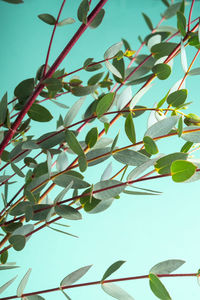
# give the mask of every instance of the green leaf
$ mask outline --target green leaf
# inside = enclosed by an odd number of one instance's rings
[[[78,160],[79,168],[81,172],[83,172],[87,169],[88,163],[87,165],[87,160],[85,154],[81,155],[79,155]]]
[[[63,26],[75,23],[76,22],[75,19],[68,17],[70,18],[67,18],[61,21],[56,25],[58,26]]]
[[[66,141],[68,145],[72,150],[75,153],[80,156],[84,156],[85,155],[83,150],[80,144],[76,138],[76,137],[72,131],[67,130],[65,133]]]
[[[109,93],[107,94],[100,99],[97,105],[96,112],[98,118],[101,118],[104,113],[107,112],[107,111],[111,105],[113,101],[114,97],[115,94],[113,93]]]
[[[77,18],[78,16],[79,21],[85,24],[87,24],[87,16],[89,9],[89,5],[88,0],[82,0],[82,1],[79,6],[77,13]]]
[[[143,139],[145,149],[148,153],[153,155],[158,153],[158,149],[156,144],[152,138],[148,136],[145,136]]]
[[[134,179],[135,178],[136,178],[150,167],[154,165],[155,163],[159,158],[157,157],[158,158],[150,159],[146,162],[135,168],[131,171],[127,177],[128,182],[129,181]]]
[[[169,117],[157,122],[148,128],[144,135],[144,136],[148,136],[152,138],[154,138],[168,134],[171,130],[176,124],[179,118],[178,116],[171,116],[173,117]]]
[[[156,64],[152,69],[152,71],[160,80],[164,80],[166,79],[170,76],[171,72],[171,67],[169,65],[162,63],[158,63],[160,64]]]
[[[180,152],[187,153],[189,151],[193,144],[193,142],[186,142],[182,147],[180,151]]]
[[[135,299],[131,296],[125,291],[123,289],[112,283],[104,283],[102,284],[101,285],[101,286],[104,291],[105,292],[109,295],[119,300],[133,300]]]
[[[181,116],[178,122],[178,136],[180,137],[182,135],[183,127],[183,120]]]
[[[62,88],[62,84],[61,80],[60,80],[56,78],[49,78],[45,79],[42,83],[46,86],[47,86],[47,87],[50,92],[55,92],[56,94],[56,92],[61,90]]]
[[[17,167],[14,163],[11,163],[11,166],[14,172],[19,176],[23,178],[24,177],[26,176],[24,174],[21,170],[21,169]]]
[[[78,86],[73,88],[72,90],[72,94],[75,96],[81,97],[84,96],[91,94],[98,88],[98,85],[93,85],[91,86]]]
[[[32,220],[36,220],[40,221],[42,220],[46,220],[47,217],[49,213],[51,208],[50,205],[46,204],[35,204],[37,205],[33,205],[33,215]]]
[[[156,296],[160,299],[165,300],[171,300],[171,298],[168,292],[165,287],[160,280],[155,274],[151,273],[149,275],[149,279],[150,279],[149,281],[150,287],[152,291],[155,295]]]
[[[9,239],[10,244],[12,244],[14,249],[17,251],[19,251],[23,249],[25,247],[26,239],[23,235],[13,235],[15,236],[11,236]]]
[[[114,139],[112,144],[111,147],[111,153],[114,149],[115,151],[115,146],[116,146],[119,136],[119,131],[118,133]]]
[[[132,113],[129,113],[127,117],[126,116],[125,125],[125,131],[128,138],[134,145],[136,141],[136,136],[135,129],[132,117]]]
[[[179,11],[177,13],[177,27],[183,37],[184,36],[186,35],[186,19],[183,13]]]
[[[90,184],[75,176],[64,174],[63,174],[53,179],[53,182],[57,185],[63,187],[67,187],[73,180],[73,184],[72,188],[76,189],[81,189],[86,188],[90,186]]]
[[[161,158],[156,162],[155,167],[156,171],[160,174],[165,174],[170,173],[170,169],[173,162],[177,160],[186,160],[188,156],[188,154],[180,152],[176,152],[165,156]]]
[[[86,155],[87,161],[92,160],[97,157],[105,154],[108,154],[98,159],[93,160],[95,161],[88,162],[88,166],[93,166],[98,164],[109,158],[111,155],[110,150],[112,149],[109,147],[103,147],[105,148],[94,149],[89,151]],[[95,146],[96,147],[97,143]]]
[[[22,0],[2,0],[2,1],[12,4],[17,4],[24,3],[24,1]]]
[[[187,98],[187,90],[185,89],[180,89],[182,90],[178,90],[168,95],[167,100],[167,102],[168,104],[174,106],[172,107],[177,107],[183,104]]]
[[[101,23],[103,19],[105,14],[105,10],[103,9],[101,9],[99,13],[98,13],[94,19],[90,24],[89,27],[93,28],[97,28]]]
[[[32,269],[30,267],[27,272],[22,279],[17,289],[17,296],[20,297],[21,297],[27,284],[30,274]]]
[[[38,104],[33,104],[28,112],[28,116],[33,120],[40,122],[46,122],[50,121],[53,117],[49,111],[44,107]]]
[[[196,171],[197,167],[192,163],[188,161],[182,160],[175,160],[171,165],[171,173],[173,181],[178,182],[183,182],[190,178]]]
[[[168,96],[169,92],[167,92],[167,94],[158,102],[157,107],[158,108],[160,108],[165,102]]]
[[[152,23],[149,17],[144,13],[142,13],[142,14],[147,25],[152,32],[154,28]]]
[[[104,180],[106,181],[101,181],[95,184],[93,189],[93,193],[94,197],[100,200],[104,200],[112,198],[120,194],[125,189],[125,185],[121,185],[122,183],[121,181],[113,180]],[[98,192],[95,192],[99,190],[103,190]]]
[[[150,159],[147,156],[140,153],[136,151],[128,149],[121,151],[113,154],[113,158],[122,163],[126,165],[137,166],[138,166],[148,161]]]
[[[60,286],[61,288],[65,286],[69,286],[76,282],[77,281],[85,275],[91,267],[93,265],[88,265],[90,266],[86,266],[76,270],[76,271],[73,272],[68,275],[61,281]]]
[[[85,99],[85,97],[83,97],[81,98],[74,103],[69,110],[64,119],[64,124],[62,124],[66,127],[70,125],[76,116],[83,104]]]
[[[8,251],[7,250],[5,251],[1,254],[0,259],[1,263],[4,264],[7,262],[8,256]]]
[[[88,132],[86,136],[85,141],[89,148],[91,148],[96,144],[98,137],[98,129],[99,128],[95,127],[93,128]]]
[[[77,236],[64,231],[54,228],[50,226],[47,227],[50,228],[52,230],[63,234],[77,238],[79,237]]]
[[[58,205],[60,206],[55,206],[55,212],[60,216],[63,218],[71,220],[78,220],[82,219],[82,217],[79,211],[72,207],[67,205]]]
[[[15,207],[10,210],[9,214],[13,216],[17,216],[21,215],[25,213],[26,207],[31,205],[31,203],[27,201],[25,202],[26,201],[18,203]]]
[[[165,11],[163,15],[166,19],[168,19],[176,15],[179,10],[181,6],[181,2],[179,2],[174,4],[173,4],[168,7]]]
[[[118,261],[112,264],[106,271],[103,276],[101,280],[101,282],[105,280],[107,278],[113,273],[118,270],[121,266],[121,265],[125,263],[125,261],[120,261],[122,260]]]
[[[0,125],[2,122],[3,124],[6,119],[7,107],[8,106],[7,101],[7,93],[5,93],[1,100],[0,105]]]
[[[168,8],[170,5],[167,0],[161,0]]]
[[[0,294],[4,292],[14,281],[17,277],[16,275],[15,277],[10,280],[0,287]]]
[[[195,68],[191,70],[190,70],[188,74],[189,75],[193,76],[196,75],[200,75],[200,68]]]
[[[170,260],[163,261],[155,265],[150,269],[149,273],[160,274],[169,274],[176,270],[186,262],[182,260],[172,259]]]
[[[91,86],[89,85],[94,85],[98,83],[102,77],[104,73],[105,72],[100,72],[102,73],[98,73],[91,77],[88,81],[88,85]]]
[[[34,78],[32,78],[24,80],[18,84],[14,91],[14,95],[18,98],[20,104],[24,104],[28,98],[32,93],[34,88]]]
[[[56,23],[56,19],[54,18],[55,17],[49,14],[41,14],[37,16],[39,17],[38,18],[47,24],[51,25],[55,25]]]
[[[164,56],[167,56],[175,49],[178,44],[176,43],[172,43],[162,42],[157,44],[153,46],[152,45],[151,52],[154,56],[157,60],[158,59]]]

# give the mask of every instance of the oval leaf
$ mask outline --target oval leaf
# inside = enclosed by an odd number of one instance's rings
[[[125,124],[125,131],[128,138],[134,145],[136,141],[136,136],[135,129],[132,117],[132,113],[129,113],[126,119]]]
[[[33,120],[40,122],[46,122],[50,121],[53,117],[49,111],[44,107],[38,104],[33,104],[28,112],[28,116]]]
[[[102,118],[100,117],[108,110],[112,103],[114,98],[114,93],[109,93],[107,94],[100,99],[97,105],[96,112],[98,118]]]
[[[55,25],[56,24],[56,20],[52,15],[48,14],[42,14],[38,15],[38,18],[47,24],[51,25]]]
[[[78,211],[74,208],[70,206],[66,205],[58,205],[60,206],[55,206],[55,212],[60,216],[63,218],[71,220],[78,220],[82,219],[82,217],[79,211]]]
[[[125,189],[125,185],[121,185],[122,183],[122,182],[115,180],[104,180],[106,181],[101,181],[95,184],[93,190],[94,197],[100,200],[104,200],[112,198],[119,195]]]
[[[11,236],[9,239],[10,244],[12,244],[14,249],[17,251],[20,251],[25,247],[26,239],[23,235],[13,235],[15,236]]]
[[[196,171],[197,167],[192,163],[188,161],[181,160],[177,160],[173,162],[171,166],[171,173],[173,181],[178,182],[183,182],[189,179]]]
[[[162,120],[157,122],[147,129],[145,136],[150,136],[148,137],[154,138],[168,134],[171,130],[176,124],[179,118],[178,116],[171,116],[173,117],[166,118]]]
[[[158,149],[156,144],[152,138],[148,136],[145,136],[143,139],[145,149],[149,154],[154,155],[158,153]]]
[[[138,166],[148,161],[149,159],[148,157],[141,153],[133,150],[127,149],[122,151],[114,153],[113,155],[114,159],[115,159],[120,162],[126,165],[137,166]]]
[[[160,80],[164,80],[166,79],[170,76],[171,72],[171,67],[169,65],[162,63],[158,63],[160,64],[156,64],[152,69],[152,71]]]

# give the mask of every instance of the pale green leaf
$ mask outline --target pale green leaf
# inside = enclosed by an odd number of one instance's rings
[[[93,193],[94,197],[100,200],[104,200],[112,198],[119,195],[125,188],[125,185],[122,185],[122,182],[115,180],[104,180],[106,181],[101,181],[95,184],[93,189]],[[103,191],[98,191],[101,190]]]
[[[60,286],[61,288],[65,286],[69,286],[73,284],[73,283],[77,281],[86,274],[91,267],[93,265],[88,265],[90,266],[86,266],[76,270],[76,271],[73,272],[68,275],[61,281]]]
[[[168,134],[171,130],[176,124],[179,118],[178,116],[171,116],[173,117],[169,117],[157,122],[147,129],[147,130],[144,135],[149,137],[154,138]]]
[[[16,276],[4,284],[0,287],[0,294],[4,292],[14,281],[14,280],[18,277]]]
[[[27,272],[22,279],[17,289],[17,296],[20,297],[21,297],[23,293],[27,283],[32,269],[30,267]]]
[[[185,261],[177,259],[171,259],[169,260],[163,261],[155,265],[150,269],[149,273],[160,274],[169,274],[176,270],[185,263]]]
[[[112,283],[104,283],[102,284],[101,285],[101,286],[104,291],[105,292],[109,295],[119,300],[133,300],[135,299],[131,296],[125,291],[123,289]]]

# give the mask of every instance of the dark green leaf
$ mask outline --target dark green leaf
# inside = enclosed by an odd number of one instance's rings
[[[101,9],[99,13],[98,13],[94,19],[90,24],[89,27],[93,28],[97,28],[101,23],[103,19],[105,14],[105,10],[103,9]]]
[[[98,87],[98,85],[94,85],[90,86],[79,86],[75,87],[72,89],[72,93],[74,96],[78,96],[79,97],[88,95],[93,93]]]
[[[135,144],[136,140],[135,128],[134,125],[132,117],[132,113],[129,113],[126,119],[125,124],[125,131],[127,136],[132,143]]]
[[[107,94],[100,99],[97,105],[96,112],[98,118],[101,118],[104,113],[107,112],[107,111],[111,105],[113,101],[114,97],[115,94],[113,93],[109,93]]]
[[[114,159],[115,159],[120,162],[126,165],[137,166],[138,166],[148,161],[149,159],[148,157],[136,151],[128,149],[121,151],[113,154]]]
[[[81,172],[84,172],[87,168],[88,165],[87,162],[85,154],[81,155],[79,155],[78,160],[79,168]]]
[[[171,72],[171,67],[169,65],[162,63],[158,63],[160,64],[156,64],[152,69],[152,71],[160,80],[164,80],[166,79],[170,76]]]
[[[160,274],[169,274],[176,270],[186,262],[182,260],[172,259],[170,260],[163,261],[155,265],[150,269],[149,273]]]
[[[121,265],[125,263],[125,261],[118,261],[114,263],[107,269],[102,278],[101,281],[103,281],[107,278],[113,273],[118,270],[121,266]]]
[[[185,101],[187,97],[187,90],[185,89],[180,89],[182,90],[178,90],[168,95],[167,99],[167,103],[173,106],[173,107],[177,107],[183,104]]]
[[[26,176],[24,174],[21,170],[21,169],[17,167],[14,163],[11,163],[11,166],[14,172],[19,176],[23,178],[24,177]]]
[[[65,133],[66,141],[68,145],[74,153],[75,153],[80,156],[84,156],[84,152],[81,146],[76,138],[76,137],[72,131],[68,131],[68,129]]]
[[[17,229],[18,228],[22,226],[22,223],[20,222],[14,222],[16,223],[12,223],[5,226],[2,226],[2,229],[7,233],[11,233]]]
[[[42,83],[47,86],[48,90],[54,92],[60,91],[62,88],[62,84],[61,80],[54,78],[48,78],[46,79],[42,82]]]
[[[75,19],[68,17],[70,18],[67,18],[61,21],[56,25],[58,26],[62,26],[71,24],[75,23]]]
[[[122,58],[120,59],[117,58],[113,59],[113,66],[118,70],[121,75],[121,78],[119,78],[113,74],[113,76],[116,82],[121,83],[122,83],[123,79],[124,81],[125,75],[125,65],[123,57],[123,53],[121,50],[122,54]]]
[[[186,160],[188,156],[188,154],[180,152],[176,152],[178,153],[173,153],[165,156],[161,158],[156,162],[155,167],[156,171],[160,174],[165,174],[170,173],[171,164],[175,161],[178,160]]]
[[[152,32],[154,28],[152,23],[150,19],[146,14],[142,13],[142,14],[147,25]]]
[[[72,207],[67,205],[58,205],[60,206],[55,206],[55,212],[60,216],[63,218],[71,220],[78,220],[82,219],[82,217],[79,211]]]
[[[181,151],[181,152],[186,153],[189,151],[193,144],[193,142],[187,142],[182,146]]]
[[[173,17],[179,10],[181,5],[181,2],[180,2],[173,4],[168,7],[165,11],[163,15],[166,19]]]
[[[32,94],[34,87],[34,78],[30,78],[23,81],[18,84],[14,91],[14,94],[18,99],[20,103],[20,104],[24,104],[29,96]]]
[[[72,188],[76,189],[81,189],[86,188],[90,186],[90,184],[75,176],[64,174],[63,174],[53,179],[53,182],[57,185],[63,187],[67,187],[73,180],[73,184]]]
[[[7,250],[5,251],[1,254],[0,259],[1,263],[4,264],[7,262],[8,256],[8,251]]]
[[[48,14],[42,14],[38,15],[38,18],[44,22],[50,25],[55,25],[56,24],[56,20],[52,15]]]
[[[118,140],[119,134],[120,133],[118,133],[115,138],[111,146],[111,152],[114,150]]]
[[[42,220],[46,220],[47,217],[49,213],[51,208],[50,205],[46,204],[36,204],[34,205],[33,206],[33,215],[32,220],[36,220],[40,221]]]
[[[101,72],[101,73],[96,74],[89,79],[88,81],[88,85],[94,85],[98,83],[102,77],[104,73],[105,72]]]
[[[92,128],[89,132],[88,132],[86,136],[85,141],[89,148],[91,148],[96,144],[98,137],[98,131],[97,127]]]
[[[46,122],[50,121],[53,117],[49,111],[44,107],[38,104],[33,104],[28,112],[28,116],[33,120],[40,122]]]
[[[151,273],[149,275],[149,279],[150,279],[149,281],[150,287],[153,293],[159,298],[163,300],[171,300],[171,298],[168,292],[165,287],[160,280],[155,274]]]
[[[167,0],[161,0],[168,8],[170,5]]]
[[[182,160],[175,160],[171,165],[171,173],[173,181],[178,182],[183,182],[190,178],[196,171],[197,167],[192,163],[188,161]]]
[[[183,120],[181,116],[178,122],[178,136],[180,137],[182,135],[183,127]]]
[[[79,6],[77,13],[77,18],[78,16],[79,21],[85,24],[87,24],[87,16],[89,9],[89,5],[88,0],[82,0],[82,1]]]
[[[112,198],[118,195],[125,189],[125,185],[121,185],[122,183],[122,182],[115,180],[104,180],[106,181],[101,181],[95,184],[93,189],[94,197],[100,200],[104,200]],[[103,190],[98,192],[95,192],[99,190]],[[111,187],[113,188],[110,188]]]
[[[8,103],[7,105],[7,93],[5,93],[5,94],[2,98],[0,104],[0,125],[2,122],[3,124],[6,118],[7,108]]]
[[[19,203],[13,208],[12,209],[9,213],[10,215],[15,216],[19,216],[25,213],[26,208],[31,205],[31,203],[27,201],[23,201],[25,202],[21,202]]]
[[[186,35],[186,19],[183,13],[179,11],[177,13],[177,27],[183,37],[184,36]]]
[[[24,1],[22,0],[2,0],[2,1],[12,4],[17,4],[24,3]]]
[[[157,60],[158,59],[164,56],[168,56],[176,47],[179,44],[175,43],[164,42],[160,43],[159,43],[153,46],[152,45],[151,52],[154,56]]]
[[[19,251],[23,249],[25,247],[26,239],[23,235],[13,235],[15,236],[11,236],[9,239],[10,244],[12,244],[14,249],[17,251]]]
[[[158,149],[156,144],[152,138],[148,136],[145,136],[143,139],[145,150],[150,154],[154,155],[158,153]]]

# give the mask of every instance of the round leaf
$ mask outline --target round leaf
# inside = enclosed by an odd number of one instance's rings
[[[24,236],[22,235],[13,235],[15,236],[11,236],[9,239],[10,244],[12,244],[14,249],[17,251],[18,251],[22,250],[25,246],[26,240]]]
[[[40,122],[46,122],[50,121],[53,117],[49,111],[44,107],[38,104],[34,104],[30,107],[32,108],[28,111],[28,116],[33,120]]]
[[[169,65],[162,63],[158,63],[160,64],[156,64],[152,69],[153,73],[161,80],[165,80],[166,79],[170,76],[171,72],[171,67]]]
[[[188,161],[181,160],[177,160],[173,162],[171,166],[171,173],[173,181],[178,182],[183,182],[190,178],[195,172],[197,168],[194,164]]]

